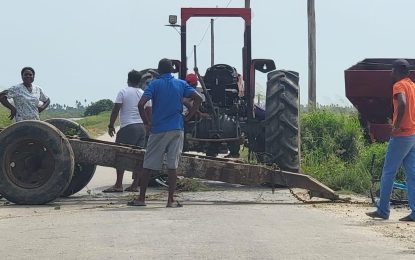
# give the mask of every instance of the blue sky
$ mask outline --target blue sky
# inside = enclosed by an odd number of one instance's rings
[[[180,38],[177,32],[166,26],[169,14],[179,15],[181,7],[234,7],[244,7],[244,0],[163,0],[81,0],[64,1],[42,0],[1,0],[0,8],[0,90],[21,82],[20,71],[23,66],[32,66],[36,71],[35,82],[43,88],[53,103],[75,105],[75,100],[95,101],[105,98],[114,99],[119,89],[125,86],[128,71],[132,69],[139,70],[156,66],[159,59],[166,57],[180,60]],[[415,38],[410,25],[414,21],[415,0],[350,0],[346,1],[316,0],[317,46],[317,101],[322,104],[350,105],[344,94],[344,70],[364,58],[391,58],[395,57],[414,58]],[[306,103],[307,96],[307,0],[250,0],[253,14],[252,29],[253,58],[270,58],[276,61],[277,68],[299,71],[301,79],[301,102]],[[215,21],[215,63],[227,63],[241,70],[241,52],[243,32],[243,21],[237,18],[220,18]],[[198,45],[198,64],[203,73],[210,64],[210,32],[201,40],[210,20],[206,18],[192,18],[188,24],[188,57],[194,44]],[[265,92],[266,75],[257,75],[258,90]],[[188,67],[193,67],[192,58]]]

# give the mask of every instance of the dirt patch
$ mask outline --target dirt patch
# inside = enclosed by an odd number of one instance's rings
[[[406,244],[407,247],[415,253],[415,223],[411,222],[400,222],[398,219],[407,215],[411,212],[406,205],[391,206],[391,215],[389,220],[384,220],[372,219],[365,215],[366,212],[374,211],[375,210],[369,198],[366,198],[362,196],[354,196],[346,196],[350,198],[350,203],[322,203],[310,204],[309,206],[319,210],[323,210],[332,214],[339,218],[345,219],[353,225],[371,228],[372,229],[387,237],[395,238]]]

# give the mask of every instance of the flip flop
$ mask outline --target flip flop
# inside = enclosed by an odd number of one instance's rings
[[[107,193],[118,193],[123,192],[122,188],[121,190],[113,187],[109,187],[111,188],[108,188],[102,191],[102,192]]]
[[[134,188],[134,189],[130,186],[131,187],[126,187],[128,188],[124,189],[124,191],[133,192],[138,192],[139,191],[138,188]]]
[[[131,206],[146,206],[146,205],[145,203],[133,200],[126,203],[128,204],[126,205]]]
[[[172,205],[168,205],[165,207],[170,208],[180,208],[184,206],[178,201],[174,201]]]

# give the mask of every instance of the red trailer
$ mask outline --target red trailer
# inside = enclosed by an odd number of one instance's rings
[[[371,58],[361,61],[345,70],[345,88],[346,96],[358,111],[362,126],[369,136],[372,141],[378,141],[383,142],[389,140],[391,129],[389,121],[392,117],[393,108],[392,103],[392,92],[393,80],[391,76],[392,62],[398,58]],[[410,78],[415,81],[415,70],[411,69]],[[407,59],[410,64],[415,67],[415,59]]]

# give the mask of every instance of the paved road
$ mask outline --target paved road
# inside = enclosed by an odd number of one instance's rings
[[[226,188],[216,185],[216,191],[180,194],[185,207],[177,209],[168,209],[164,207],[165,191],[153,189],[149,206],[142,208],[124,206],[131,194],[104,195],[99,191],[113,181],[114,173],[110,168],[99,168],[90,186],[73,199],[64,199],[47,206],[26,207],[10,205],[0,207],[0,254],[2,259],[114,259],[332,259],[336,258],[345,259],[414,259],[415,255],[397,242],[379,235],[367,227],[357,226],[339,219],[327,213],[296,202],[286,191],[282,190],[273,194],[268,190],[237,187]]]
[[[0,205],[0,259],[183,259],[389,259],[415,259],[414,249],[409,249],[398,241],[384,237],[367,226],[336,217],[332,214],[295,201],[285,189],[272,194],[268,189],[252,189],[211,183],[215,191],[179,194],[185,207],[176,209],[165,209],[166,192],[162,189],[151,189],[149,205],[143,208],[137,207],[128,207],[124,204],[133,196],[129,193],[115,194],[104,194],[100,192],[114,182],[115,174],[114,169],[99,167],[95,176],[86,189],[69,199],[62,199],[52,204],[43,206],[32,206]],[[129,173],[126,177],[126,183],[130,182]],[[0,204],[6,203],[1,199]]]

